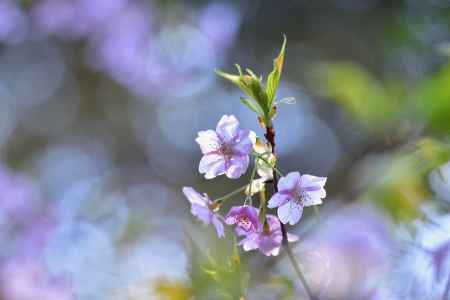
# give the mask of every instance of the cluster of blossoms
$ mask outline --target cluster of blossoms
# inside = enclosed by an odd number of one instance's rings
[[[259,208],[252,206],[252,196],[258,192],[265,194],[265,183],[274,181],[275,159],[270,146],[261,141],[253,131],[240,129],[238,120],[232,115],[224,115],[217,124],[216,130],[199,131],[196,141],[199,145],[203,155],[199,165],[199,172],[203,174],[206,179],[211,179],[221,175],[225,175],[232,180],[241,177],[248,169],[251,157],[255,157],[255,166],[249,184],[223,197],[212,200],[205,194],[200,194],[191,187],[184,187],[183,192],[191,204],[191,213],[197,217],[206,224],[213,224],[219,237],[225,237],[225,232],[223,223],[235,226],[235,234],[242,238],[240,244],[245,251],[258,250],[267,256],[278,255],[283,238],[282,224],[295,224],[300,220],[304,207],[321,204],[326,194],[324,187],[327,178],[308,175],[302,175],[298,172],[292,172],[280,178],[277,185],[278,191],[272,195],[268,203],[261,199]],[[224,217],[218,214],[222,203],[233,195],[243,190],[247,196],[243,205],[232,207]],[[278,208],[278,216],[267,214],[265,208]],[[298,237],[291,234],[287,234],[288,241],[296,241]],[[261,178],[253,179],[256,171]]]

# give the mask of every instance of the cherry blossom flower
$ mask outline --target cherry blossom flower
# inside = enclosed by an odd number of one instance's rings
[[[272,215],[267,215],[267,224],[261,227],[258,231],[249,234],[238,244],[243,246],[244,251],[249,251],[258,249],[262,253],[267,256],[277,256],[279,252],[283,238],[282,234],[281,225],[279,220],[276,216]],[[289,242],[293,242],[298,240],[297,236],[288,233],[287,237]]]
[[[199,218],[204,224],[208,225],[212,223],[214,226],[217,234],[220,238],[225,236],[224,227],[216,212],[219,208],[219,204],[212,202],[206,194],[202,195],[196,191],[191,187],[183,187],[182,191],[188,200],[191,204],[191,213],[195,216]]]
[[[252,150],[255,137],[254,131],[239,129],[239,123],[235,116],[231,115],[224,115],[218,123],[215,131],[212,130],[200,131],[196,140],[199,145],[204,156],[202,158],[199,165],[199,172],[205,175],[205,179],[211,179],[220,175],[224,174],[229,178],[234,179],[238,178],[246,172],[249,164],[249,155]]]
[[[243,206],[235,206],[231,208],[229,212],[225,218],[225,223],[228,225],[236,225],[235,231],[238,236],[249,235],[247,234],[253,233],[261,229],[262,225],[258,218],[258,209],[252,206],[245,205]]]
[[[278,216],[284,224],[288,223],[292,225],[296,224],[301,218],[304,207],[322,204],[322,199],[326,197],[326,192],[324,188],[327,178],[325,177],[318,177],[310,175],[302,175],[298,172],[292,172],[279,179],[278,186],[278,192],[272,196],[268,203],[268,208],[273,208],[278,207]]]

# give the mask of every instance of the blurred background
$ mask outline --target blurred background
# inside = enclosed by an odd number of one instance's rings
[[[245,183],[249,176],[235,182],[222,178],[207,182],[196,172],[201,154],[194,140],[198,130],[213,128],[222,114],[235,114],[243,126],[262,134],[253,113],[240,103],[238,89],[213,74],[216,67],[233,73],[235,61],[259,74],[268,74],[286,33],[288,44],[279,97],[295,97],[296,103],[279,105],[276,123],[280,169],[328,177],[327,196],[318,218],[308,212],[292,231],[301,237],[293,249],[312,288],[324,299],[360,300],[391,299],[450,299],[450,63],[450,2],[443,0],[353,0],[219,1],[93,0],[0,0],[0,300],[195,299],[237,299],[245,293],[248,300],[301,299],[305,296],[283,254],[269,259],[258,253],[242,253],[229,231],[226,240],[217,240],[212,229],[201,226],[189,213],[189,206],[179,189],[188,185],[217,198]]]

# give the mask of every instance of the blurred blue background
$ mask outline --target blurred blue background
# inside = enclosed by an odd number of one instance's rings
[[[236,114],[243,128],[249,128],[262,135],[254,114],[239,102],[240,91],[215,75],[214,68],[231,72],[235,62],[266,75],[286,33],[288,40],[285,66],[278,98],[295,97],[297,103],[279,105],[276,121],[280,170],[328,176],[328,196],[321,208],[320,220],[309,214],[292,230],[302,238],[294,249],[312,286],[323,299],[450,299],[450,149],[450,2],[443,0],[208,1],[104,0],[0,0],[0,275],[0,300],[195,299],[233,299],[234,286],[246,278],[231,274],[228,259],[233,256],[233,238],[219,242],[210,229],[202,227],[189,214],[188,203],[179,190],[189,184],[216,198],[245,183],[245,178],[236,182],[221,178],[207,182],[197,172],[200,151],[194,140],[198,130],[213,128],[222,114]],[[250,273],[246,299],[300,299],[304,295],[283,255],[269,259],[257,254],[240,253],[239,266]]]

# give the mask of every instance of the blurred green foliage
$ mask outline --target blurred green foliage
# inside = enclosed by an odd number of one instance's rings
[[[354,118],[368,129],[377,131],[382,130],[389,126],[396,118],[398,111],[402,108],[399,93],[400,87],[392,85],[385,85],[360,66],[354,63],[321,63],[314,66],[312,70],[314,89],[320,96],[334,100],[350,113]]]
[[[450,64],[447,64],[440,69],[436,74],[420,83],[420,88],[417,96],[419,103],[419,110],[423,115],[426,120],[428,125],[431,129],[449,136],[450,132]]]
[[[374,202],[396,221],[410,221],[419,216],[421,203],[430,197],[427,177],[430,171],[450,160],[450,146],[441,140],[450,134],[450,65],[445,65],[442,69],[423,80],[414,84],[412,88],[406,89],[406,83],[378,80],[362,67],[353,63],[320,63],[313,67],[313,85],[318,95],[336,102],[366,129],[369,140],[373,139],[377,141],[378,152],[375,158],[369,160],[363,174],[366,180],[357,198]],[[378,145],[384,140],[397,140],[387,144],[385,148]],[[409,126],[408,130],[401,130],[405,120]]]
[[[158,281],[155,286],[155,290],[161,299],[174,300],[192,299],[225,300],[229,300],[244,299],[248,286],[249,274],[246,269],[245,264],[242,263],[236,240],[231,246],[229,241],[221,241],[217,243],[213,249],[203,249],[191,239],[191,251],[189,277],[189,281],[184,283],[178,282]],[[231,255],[226,254],[229,248],[232,248]]]
[[[438,167],[450,159],[450,146],[436,140],[424,138],[412,145],[388,155],[382,155],[371,160],[365,169],[366,179],[364,184],[365,188],[359,197],[359,199],[372,202],[380,207],[395,220],[399,222],[404,221],[410,221],[420,216],[420,205],[431,196],[428,188],[427,177],[430,171]]]

